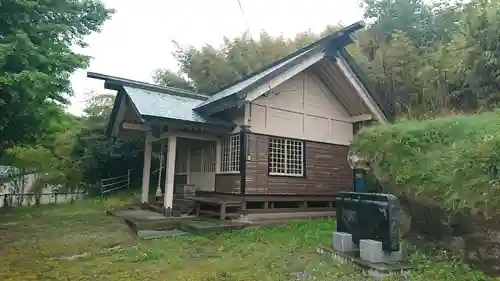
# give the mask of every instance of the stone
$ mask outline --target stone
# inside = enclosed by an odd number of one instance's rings
[[[297,279],[309,279],[309,274],[306,272],[295,272],[291,274],[291,275]]]
[[[361,239],[359,244],[360,252],[360,258],[363,260],[373,263],[379,263],[384,261],[383,256],[384,258],[382,247],[382,242],[369,239]]]
[[[394,195],[388,194],[360,193],[356,192],[340,192],[338,201],[336,205],[337,217],[337,231],[342,232],[351,233],[354,244],[359,244],[359,239],[374,239],[382,242],[384,251],[395,251],[399,249],[400,235],[399,217],[400,209],[399,200]]]
[[[465,240],[461,237],[456,237],[456,236],[451,238],[448,247],[452,252],[453,253],[460,256],[462,259],[463,260],[465,259],[467,255],[466,250],[466,244]]]
[[[411,229],[411,216],[402,208],[401,208],[398,213],[399,225],[400,230],[399,233],[401,239],[405,239],[409,236]]]
[[[400,244],[399,251],[387,252],[383,251],[382,246],[382,242],[369,239],[361,239],[359,248],[360,250],[360,257],[361,259],[371,263],[392,263],[399,262],[403,260],[403,246]]]
[[[332,258],[337,263],[355,267],[359,269],[373,278],[368,280],[383,280],[388,277],[391,280],[411,280],[411,270],[413,267],[407,263],[403,262],[393,263],[368,263],[360,259],[357,252],[349,252],[341,253],[327,246],[320,245],[316,249],[318,253]]]
[[[357,246],[353,243],[351,234],[342,232],[334,232],[333,235],[333,247],[336,251],[343,252],[353,251],[357,250]]]
[[[137,232],[137,236],[141,239],[148,240],[158,238],[172,237],[186,235],[187,233],[183,231],[176,229],[172,230],[159,231],[155,230],[140,230]]]

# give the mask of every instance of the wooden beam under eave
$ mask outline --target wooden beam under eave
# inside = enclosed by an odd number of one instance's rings
[[[124,129],[120,130],[119,131],[117,136],[116,134],[116,138],[122,140],[129,140],[138,141],[142,142],[144,139],[144,133],[146,133],[141,131],[127,130],[122,130]]]
[[[363,115],[354,116],[350,118],[350,122],[354,123],[356,122],[369,121],[374,120],[374,119],[373,115],[369,114],[361,114]]]
[[[133,123],[123,122],[122,125],[122,129],[126,130],[130,130],[146,132],[152,131],[152,129],[149,125],[143,124],[137,124]]]
[[[376,117],[377,121],[383,123],[387,123],[388,121],[382,110],[372,98],[368,91],[360,81],[356,75],[352,70],[347,62],[342,58],[337,58],[336,63],[340,71],[342,71],[347,78],[350,82],[351,86],[355,89],[359,96],[363,101],[363,102],[368,108],[372,114]]]
[[[127,99],[126,95],[122,94],[123,95],[117,95],[117,98],[121,98],[119,99],[121,100],[117,101],[118,107],[116,116],[114,120],[114,124],[112,125],[111,136],[117,136],[119,131],[120,125],[126,113],[127,109]]]
[[[166,139],[173,136],[175,137],[182,138],[191,139],[202,140],[213,141],[217,141],[218,139],[215,135],[207,133],[203,134],[195,133],[184,132],[180,132],[176,131],[178,132],[167,132],[163,133],[159,136],[153,139],[153,143],[154,142]]]

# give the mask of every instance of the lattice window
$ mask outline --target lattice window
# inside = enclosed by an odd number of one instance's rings
[[[240,158],[240,136],[241,135],[238,134],[229,136],[221,141],[221,155],[220,172],[224,173],[239,172]]]
[[[195,144],[191,149],[191,160],[190,164],[191,172],[215,172],[216,162],[216,156],[215,158],[216,150],[216,143],[211,141],[200,141]]]
[[[188,152],[188,147],[185,145],[179,145],[176,150],[175,173],[176,174],[180,175],[187,174],[187,164],[188,158],[187,160]]]
[[[206,142],[204,147],[203,147],[201,155],[202,157],[202,172],[215,172],[216,164],[216,156],[215,158],[216,150],[216,143],[214,142]]]
[[[294,140],[278,138],[270,138],[269,143],[269,175],[296,176],[304,176],[304,142],[299,140]]]
[[[190,167],[190,171],[193,172],[201,172],[202,170],[202,151],[200,147],[193,147],[191,148],[190,157],[191,157],[190,162],[191,160]]]

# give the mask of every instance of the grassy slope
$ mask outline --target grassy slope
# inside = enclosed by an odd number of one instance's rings
[[[480,115],[470,116],[457,116],[425,121],[405,121],[392,125],[383,125],[365,128],[356,137],[353,144],[353,149],[360,155],[368,157],[371,163],[379,167],[382,172],[391,179],[395,186],[403,191],[425,196],[436,199],[451,209],[473,208],[486,202],[490,206],[500,206],[500,116],[496,113],[485,113]]]
[[[161,239],[146,241],[137,241],[128,234],[126,228],[114,218],[105,215],[104,211],[111,204],[117,206],[125,202],[112,200],[106,204],[96,201],[88,201],[66,206],[61,205],[19,209],[16,213],[0,214],[0,240],[2,244],[0,251],[0,280],[8,281],[19,280],[121,280],[215,280],[219,281],[240,280],[299,280],[294,272],[306,272],[308,277],[300,280],[366,280],[349,268],[337,266],[330,260],[315,253],[315,246],[319,243],[330,243],[334,222],[330,221],[314,221],[275,228],[254,229],[231,233]],[[420,254],[413,254],[412,259],[420,268],[412,280],[478,280],[479,275],[455,263],[430,260]],[[50,260],[51,257],[75,255],[90,251],[94,254],[75,260]],[[121,248],[106,252],[99,251],[120,244]]]

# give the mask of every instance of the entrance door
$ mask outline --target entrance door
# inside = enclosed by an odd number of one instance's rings
[[[196,185],[197,190],[208,191],[215,191],[215,181],[216,159],[216,141],[204,141],[198,140],[191,142],[190,150],[191,160],[189,183]]]

